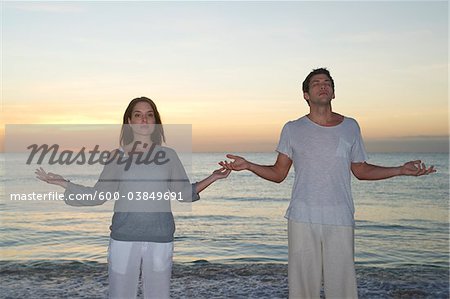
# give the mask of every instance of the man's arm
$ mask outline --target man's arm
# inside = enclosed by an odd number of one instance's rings
[[[427,175],[436,171],[433,166],[426,168],[425,164],[418,160],[408,162],[401,166],[395,167],[386,167],[369,164],[365,162],[359,163],[352,163],[351,166],[352,173],[360,180],[380,180],[402,175],[415,176]]]
[[[279,153],[276,161],[274,165],[269,165],[265,166],[254,163],[248,161],[242,157],[228,154],[225,156],[235,161],[229,162],[227,161],[218,163],[223,167],[227,169],[238,171],[244,170],[248,170],[254,173],[260,177],[265,179],[271,181],[278,183],[282,182],[286,177],[292,164],[292,161],[287,155]]]

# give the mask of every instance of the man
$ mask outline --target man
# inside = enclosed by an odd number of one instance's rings
[[[288,220],[288,241],[289,245],[288,266],[289,298],[320,298],[320,290],[323,279],[326,298],[357,298],[357,288],[354,264],[354,207],[351,192],[351,173],[360,180],[379,180],[401,175],[421,176],[435,172],[433,167],[428,168],[420,161],[410,161],[399,167],[383,167],[366,163],[367,157],[358,124],[354,119],[343,116],[332,111],[331,102],[335,97],[333,80],[328,70],[324,68],[312,70],[303,83],[303,95],[310,108],[310,113],[294,121],[288,122],[283,128],[277,149],[278,155],[275,165],[265,166],[256,164],[234,155],[226,155],[234,161],[219,163],[226,168],[239,171],[248,170],[265,179],[279,183],[285,179],[293,162],[295,171],[295,179],[291,201],[285,216]]]

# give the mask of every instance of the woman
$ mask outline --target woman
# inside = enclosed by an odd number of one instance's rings
[[[87,187],[69,182],[59,175],[45,172],[42,168],[36,170],[37,178],[51,184],[59,185],[66,189],[65,194],[66,203],[75,206],[100,205],[107,201],[99,197],[116,197],[112,221],[108,256],[109,298],[136,298],[139,276],[142,266],[142,275],[145,298],[169,298],[173,251],[173,238],[175,226],[170,204],[173,199],[190,202],[199,200],[198,194],[216,180],[226,178],[231,170],[219,169],[203,180],[191,185],[184,169],[175,151],[161,145],[165,138],[160,115],[153,101],[144,97],[131,100],[124,114],[120,140],[121,148],[111,153],[98,181],[94,187]],[[94,200],[69,200],[70,196],[78,194],[96,194]]]

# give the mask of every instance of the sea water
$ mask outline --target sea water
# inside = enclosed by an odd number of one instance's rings
[[[173,298],[287,298],[287,220],[283,217],[289,201],[294,175],[292,169],[286,180],[279,184],[265,181],[246,171],[234,172],[225,180],[218,181],[201,193],[201,200],[193,204],[192,211],[175,213],[176,224],[174,262],[171,292]],[[448,210],[449,198],[449,167],[447,154],[379,153],[370,155],[369,163],[390,166],[402,165],[405,161],[420,159],[437,168],[437,173],[422,177],[398,177],[381,181],[352,181],[352,188],[356,211],[355,252],[359,297],[364,298],[449,298],[449,242]],[[35,203],[11,201],[6,195],[12,190],[20,190],[24,193],[39,192],[63,192],[62,188],[39,181],[35,178],[32,164],[26,169],[12,169],[3,163],[2,173],[0,242],[1,248],[1,298],[105,298],[107,294],[107,273],[106,258],[113,204],[111,202],[95,207],[71,207],[58,200]],[[198,181],[209,175],[225,157],[223,153],[195,153],[185,165],[191,181]],[[52,165],[50,171],[62,174],[74,182],[90,186],[95,183],[102,168],[64,167]],[[272,164],[276,158],[276,153],[241,153],[249,160],[263,164]],[[7,157],[8,164],[16,158]]]

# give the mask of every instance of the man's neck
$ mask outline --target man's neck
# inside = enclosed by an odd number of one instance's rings
[[[310,106],[310,112],[307,116],[310,120],[319,125],[324,126],[335,126],[339,124],[343,121],[343,116],[332,111],[331,105],[327,105],[325,106]]]

